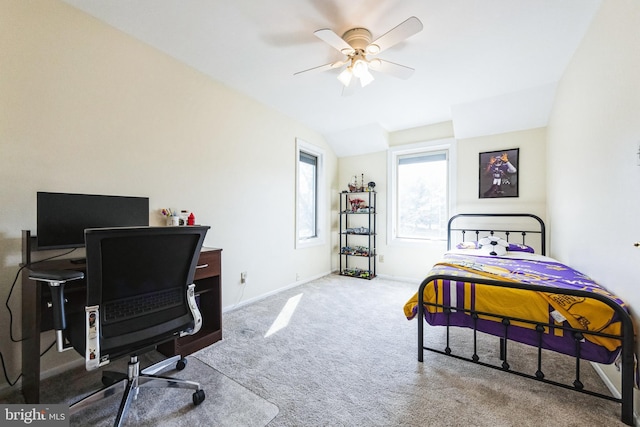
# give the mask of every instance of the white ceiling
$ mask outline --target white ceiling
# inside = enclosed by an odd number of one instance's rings
[[[305,124],[323,134],[339,157],[385,150],[388,132],[452,120],[456,138],[464,138],[546,126],[557,83],[584,35],[602,0],[220,0],[63,0],[68,3],[137,38],[229,86]],[[377,38],[411,16],[419,17],[424,26],[423,31],[380,54],[380,58],[414,68],[416,72],[406,81],[375,72],[376,81],[347,97],[341,95],[342,85],[336,78],[339,70],[294,75],[293,73],[344,58],[339,52],[313,35],[316,29],[329,28],[341,35],[352,27],[366,27]]]

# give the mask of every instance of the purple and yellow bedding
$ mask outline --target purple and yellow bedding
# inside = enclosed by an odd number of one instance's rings
[[[624,308],[624,303],[585,275],[550,258],[538,255],[529,254],[512,257],[481,256],[455,253],[447,253],[442,261],[435,265],[428,276],[442,275],[451,276],[451,280],[439,279],[431,281],[424,289],[425,319],[430,325],[444,325],[474,327],[474,321],[466,310],[496,314],[492,316],[480,314],[475,322],[477,330],[494,335],[504,336],[505,328],[499,316],[529,320],[545,326],[542,336],[542,347],[575,356],[576,344],[572,333],[559,328],[562,324],[584,331],[580,351],[581,358],[603,363],[612,363],[619,352],[621,342],[613,337],[595,336],[586,332],[597,332],[614,335],[621,335],[621,325],[614,310],[603,302],[592,298],[554,293],[552,289],[546,292],[477,284],[473,279],[487,279],[510,283],[518,283],[573,290],[586,291],[603,295]],[[508,339],[537,346],[540,338],[534,324],[513,320],[508,330]],[[418,297],[417,293],[404,305],[404,313],[409,320],[417,315]],[[442,307],[427,304],[427,302],[451,308],[450,314]]]

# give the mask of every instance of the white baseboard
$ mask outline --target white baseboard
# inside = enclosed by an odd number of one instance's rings
[[[271,296],[296,287],[301,285],[326,276],[332,274],[332,272],[326,272],[300,280],[285,286],[258,296],[256,297],[241,301],[231,306],[223,307],[222,311],[223,313],[234,310],[253,303],[264,299]]]
[[[590,362],[591,365],[602,380],[613,396],[618,399],[622,397],[621,393],[615,385],[611,379],[605,372],[598,363]],[[634,408],[634,413],[633,413],[635,425],[640,425],[640,418],[638,417],[637,408]],[[633,399],[635,403],[635,395]]]
[[[420,285],[423,279],[418,279],[410,277],[398,276],[379,274],[378,273],[376,277],[377,277],[388,280],[412,283],[416,284],[416,286]]]
[[[602,369],[599,364],[593,362],[589,362],[594,369],[598,375],[603,381],[607,387],[614,397],[618,399],[621,398],[621,393],[613,383],[609,377]]]
[[[241,301],[235,304],[229,306],[223,307],[222,311],[223,313],[234,310],[261,300],[271,296],[293,288],[331,274],[340,274],[337,269],[332,271],[321,273],[317,275],[300,280],[275,290],[247,300]],[[382,279],[413,283],[417,286],[421,283],[422,279],[406,277],[385,275],[379,275],[375,276]]]

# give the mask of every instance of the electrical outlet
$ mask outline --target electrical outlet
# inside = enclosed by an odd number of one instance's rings
[[[247,273],[245,272],[241,272],[241,278],[240,282],[241,284],[245,284],[247,279]]]
[[[299,273],[296,273],[296,277],[295,275],[296,279],[296,281],[299,281],[300,280],[300,276]]]
[[[379,261],[380,263],[384,263],[384,255],[379,255]]]

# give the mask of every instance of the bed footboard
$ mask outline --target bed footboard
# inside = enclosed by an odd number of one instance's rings
[[[417,315],[418,321],[418,360],[423,363],[425,350],[431,351],[471,362],[546,383],[620,403],[621,407],[621,421],[628,425],[634,425],[633,405],[634,371],[634,330],[632,320],[627,311],[616,302],[603,295],[587,291],[571,290],[523,283],[505,282],[489,279],[473,279],[476,285],[508,288],[569,295],[576,297],[595,299],[611,307],[615,312],[621,323],[621,334],[606,334],[578,329],[563,325],[535,322],[527,319],[515,318],[493,313],[480,312],[424,301],[424,291],[427,286],[437,280],[459,281],[461,277],[437,274],[428,277],[422,281],[418,293]],[[618,340],[622,343],[620,352],[622,372],[621,399],[586,389],[580,378],[581,352],[585,335],[599,336]],[[549,328],[560,328],[575,341],[575,376],[571,385],[546,378],[542,368],[543,332]],[[509,353],[510,329],[515,324],[528,324],[540,337],[537,346],[537,370],[533,372],[520,372],[512,369],[509,363]],[[500,354],[501,364],[497,365],[483,362],[476,352],[477,320],[482,317],[493,317],[502,325],[504,333],[500,335]],[[457,325],[449,324],[449,314],[453,311],[467,313],[472,320],[473,340],[473,353],[470,357],[454,354],[449,342],[449,328]],[[446,330],[446,345],[444,349],[437,349],[425,346],[424,340],[425,306],[439,309],[447,315]]]

